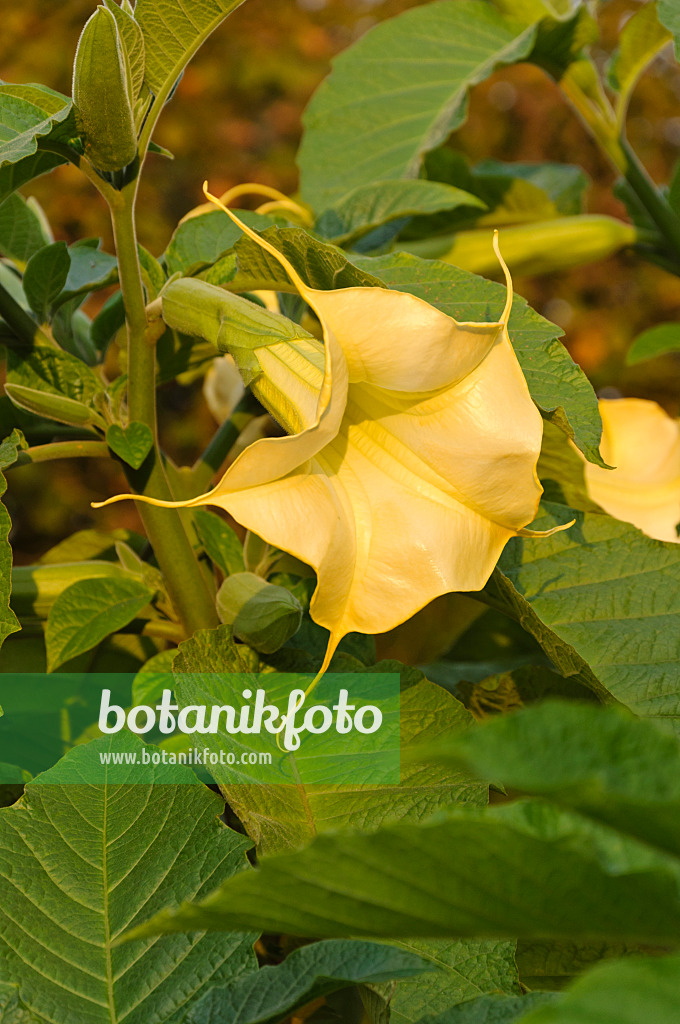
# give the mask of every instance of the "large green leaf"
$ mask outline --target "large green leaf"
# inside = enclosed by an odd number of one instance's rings
[[[134,768],[121,766],[116,782],[92,784],[93,773],[100,770],[100,752],[140,751],[144,745],[135,737],[121,734],[75,748],[59,764],[27,786],[24,798],[0,814],[0,981],[18,985],[20,999],[30,1011],[56,1024],[158,1024],[181,1021],[187,1008],[213,984],[225,983],[255,966],[251,934],[193,935],[114,947],[117,937],[129,926],[162,908],[200,895],[245,866],[244,853],[248,843],[219,823],[221,801],[202,786],[193,784],[189,769],[165,766],[154,769],[154,785],[132,784]]]
[[[680,746],[674,737],[662,734],[654,723],[632,718],[620,709],[606,709],[585,703],[551,701],[504,716],[499,716],[469,733],[445,737],[431,754],[434,759],[464,767],[481,778],[492,779],[516,792],[547,797],[564,807],[572,809],[680,857]]]
[[[133,578],[99,578],[81,580],[63,590],[49,611],[45,633],[48,671],[52,671],[64,662],[93,647],[108,635],[130,623],[152,600],[154,593],[146,584]]]
[[[416,820],[443,807],[459,803],[481,804],[486,800],[486,787],[471,783],[467,775],[412,763],[403,767],[400,785],[285,785],[248,785],[246,769],[240,769],[245,783],[234,785],[234,768],[210,766],[216,781],[222,784],[231,805],[262,852],[268,852],[302,844],[319,833],[360,823],[366,828],[376,828],[386,820]],[[239,702],[244,680],[237,675],[258,668],[256,656],[242,645],[234,645],[225,627],[217,630],[200,632],[181,646],[172,667],[176,677],[176,696],[180,705],[231,704]],[[402,685],[400,718],[402,751],[419,741],[468,727],[470,715],[449,693],[425,679],[421,672],[392,662],[383,662],[368,669],[358,665],[354,671],[382,673],[402,671]],[[235,751],[241,738],[217,733],[195,736],[195,742],[213,753]],[[244,750],[272,750],[266,736],[247,735]],[[272,673],[268,697],[276,699],[278,676]],[[306,779],[303,758],[297,755],[300,778]],[[286,695],[291,686],[284,681]]]
[[[436,968],[413,953],[390,946],[370,942],[331,940],[308,945],[294,951],[278,967],[268,966],[257,972],[244,975],[227,986],[213,988],[186,1017],[186,1024],[276,1024],[297,1008],[349,985],[377,983],[431,973]]]
[[[426,1016],[422,1018],[422,1024],[516,1024],[529,1009],[551,1003],[556,997],[553,993],[530,992],[520,997],[493,995],[479,997],[460,1004],[450,1009],[440,1016],[434,1019]]]
[[[644,942],[672,946],[680,941],[680,861],[646,843],[627,838],[609,828],[535,799],[484,808],[460,808],[443,812],[427,822],[391,824],[374,833],[338,833],[317,836],[305,849],[262,858],[258,871],[232,879],[202,902],[160,914],[133,936],[199,928],[259,927],[267,931],[326,937],[365,936],[413,937],[542,938]]]
[[[29,1012],[19,999],[17,987],[0,983],[0,1024],[42,1024],[36,1016]]]
[[[521,993],[515,960],[515,944],[511,942],[477,941],[466,940],[460,941],[411,940],[401,942],[400,946],[430,960],[437,970],[407,982],[400,983],[390,1003],[390,1024],[423,1024],[434,1017],[438,1021],[454,1007],[479,995],[493,992],[516,996]]]
[[[137,0],[134,12],[135,19],[142,30],[145,46],[145,82],[154,95],[164,101],[184,68],[202,44],[219,25],[244,0]]]
[[[64,241],[58,241],[40,248],[29,260],[23,278],[23,284],[27,299],[39,322],[43,323],[51,319],[56,300],[65,287],[71,263],[68,247]]]
[[[22,628],[9,604],[11,592],[12,566],[12,550],[8,539],[11,526],[11,521],[5,506],[0,500],[0,648],[6,637]],[[6,482],[2,470],[10,466],[17,460],[18,452],[26,445],[19,430],[14,430],[11,435],[0,443],[0,499],[6,491]]]
[[[566,675],[579,673],[603,699],[609,694],[641,715],[660,717],[678,728],[680,672],[680,546],[650,539],[632,526],[602,514],[576,511],[546,502],[534,525],[540,530],[576,518],[576,524],[568,530],[543,539],[512,539],[485,591],[492,603],[507,610],[537,639],[558,669]]]
[[[271,229],[264,236],[284,253],[310,286],[323,289],[383,285],[417,295],[449,315],[461,320],[489,321],[500,315],[505,299],[504,287],[439,261],[421,259],[407,253],[393,253],[378,258],[351,256],[352,263],[340,249],[320,242],[301,229]],[[545,417],[572,438],[590,461],[603,466],[599,451],[601,424],[595,393],[586,377],[557,339],[561,330],[531,309],[523,299],[516,297],[509,325],[510,336],[533,399]],[[292,288],[285,273],[275,259],[249,239],[243,238],[237,244],[238,272],[229,287],[239,291],[266,288],[288,291]]]
[[[678,988],[680,984],[680,956],[630,959],[599,965],[577,980],[564,996],[521,1017],[518,1024],[653,1024],[676,1024],[678,1013]]]
[[[67,142],[69,137],[75,133],[75,121],[73,117],[71,101],[65,96],[41,85],[0,83],[0,168],[34,155],[37,151],[39,138],[51,135],[60,142]]]
[[[305,133],[299,155],[302,198],[320,213],[333,205],[358,186],[385,180],[417,177],[423,153],[438,146],[465,118],[468,88],[488,77],[496,67],[527,57],[535,40],[536,30],[506,19],[488,4],[476,0],[443,0],[411,10],[374,28],[335,60],[333,71],[314,95],[305,115]]]

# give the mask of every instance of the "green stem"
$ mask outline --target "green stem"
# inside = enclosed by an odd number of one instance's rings
[[[121,288],[125,305],[128,331],[128,404],[130,420],[145,423],[151,429],[154,440],[153,448],[140,470],[126,470],[131,485],[136,492],[165,500],[173,500],[158,449],[155,392],[155,351],[147,333],[147,317],[137,247],[134,212],[137,185],[133,182],[119,193],[122,201],[111,209]],[[215,628],[219,623],[214,605],[178,511],[173,509],[163,509],[140,503],[138,507],[148,536],[167,584],[171,600],[189,635],[198,629]]]
[[[230,418],[224,421],[219,427],[205,450],[193,466],[191,472],[192,486],[200,493],[208,487],[212,479],[220,468],[243,430],[253,418],[255,414],[256,401],[250,392],[246,393],[234,410]]]
[[[84,457],[91,457],[110,458],[110,451],[106,442],[94,441],[63,441],[26,448],[19,453],[16,462],[10,468],[28,464],[39,463],[65,458]]]
[[[680,258],[680,218],[669,205],[628,143],[624,140],[620,143],[626,160],[625,175],[627,181],[664,238],[668,243],[675,254]]]

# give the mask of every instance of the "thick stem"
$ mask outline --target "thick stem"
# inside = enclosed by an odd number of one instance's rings
[[[129,481],[136,492],[170,501],[172,497],[158,449],[155,395],[155,350],[149,340],[144,295],[138,257],[134,215],[136,181],[120,192],[122,203],[111,209],[120,280],[126,311],[128,334],[128,404],[130,420],[145,423],[152,431],[154,442],[152,450],[140,470],[127,472]],[[215,628],[219,623],[214,605],[178,511],[173,509],[162,509],[140,503],[139,510],[147,533],[166,581],[171,600],[189,635],[198,629]]]

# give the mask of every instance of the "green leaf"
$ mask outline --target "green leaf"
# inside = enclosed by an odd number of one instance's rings
[[[84,404],[94,403],[104,389],[102,381],[97,373],[85,365],[78,358],[57,349],[46,346],[35,345],[29,352],[20,353],[12,351],[8,353],[8,380],[12,383],[64,396]]]
[[[515,943],[491,941],[456,941],[412,940],[400,942],[400,946],[430,961],[438,969],[419,978],[399,984],[390,1003],[390,1024],[418,1024],[432,1018],[439,1021],[456,1006],[481,994],[493,992],[519,996],[520,991],[515,960]]]
[[[486,160],[476,166],[472,172],[477,192],[496,217],[500,209],[505,215],[507,223],[543,219],[549,216],[574,216],[582,212],[583,194],[589,182],[588,176],[580,167],[566,164],[550,163],[527,164],[523,163],[506,163],[494,160]],[[490,215],[483,219],[489,223]]]
[[[630,958],[597,966],[578,979],[562,997],[520,1018],[520,1024],[652,1024],[674,1024],[677,1019],[677,994],[680,981],[680,957],[674,955],[665,957]]]
[[[258,871],[231,880],[201,902],[159,915],[129,937],[200,928],[259,927],[266,931],[323,937],[368,936],[411,937],[542,938],[634,941],[673,946],[680,938],[680,861],[590,821],[535,799],[485,808],[453,808],[425,822],[392,824],[377,831],[318,835],[305,849],[261,858]]]
[[[70,246],[68,250],[71,262],[63,290],[58,297],[59,306],[78,297],[83,297],[93,291],[109,286],[118,280],[117,260],[114,256],[99,249],[99,239],[83,239]]]
[[[654,357],[680,351],[680,326],[676,323],[667,323],[657,325],[645,331],[636,338],[626,356],[626,364],[630,366]]]
[[[595,394],[588,380],[556,337],[561,331],[530,308],[523,299],[515,297],[509,324],[509,335],[533,399],[546,420],[557,425],[580,449],[592,463],[603,465],[598,449],[602,428]],[[505,288],[438,261],[424,261],[403,252],[375,258],[357,258],[354,262],[390,287],[417,295],[457,320],[491,321],[500,314],[505,297]]]
[[[71,265],[71,258],[66,242],[59,241],[38,250],[31,258],[27,264],[23,279],[23,287],[30,306],[41,324],[50,320],[58,297],[65,288]]]
[[[39,139],[48,136],[65,143],[75,132],[75,122],[72,112],[72,104],[67,97],[44,86],[32,84],[18,85],[0,82],[0,168],[36,154]]]
[[[525,1013],[532,1008],[552,1003],[556,997],[554,993],[530,992],[521,997],[485,996],[465,1002],[451,1009],[440,1019],[432,1020],[426,1016],[417,1024],[515,1024],[523,1019]]]
[[[158,296],[166,281],[166,275],[162,266],[158,260],[142,246],[138,244],[138,253],[142,274],[143,281],[147,294],[147,301],[151,302]]]
[[[0,204],[0,254],[12,260],[21,267],[42,247],[50,244],[52,240],[47,233],[44,215],[35,200],[26,200],[20,194],[12,194]]]
[[[211,208],[206,212],[181,221],[175,231],[162,258],[169,276],[179,272],[184,276],[192,275],[198,270],[216,263],[224,254],[231,250],[238,240],[243,237],[242,232],[223,210]],[[262,232],[272,226],[272,218],[248,211],[237,210],[237,214],[246,225]]]
[[[222,802],[202,786],[187,784],[196,780],[188,769],[158,765],[154,770],[155,785],[132,784],[134,768],[120,767],[116,783],[92,784],[101,752],[141,751],[145,746],[134,736],[120,734],[74,748],[58,765],[27,786],[24,800],[0,813],[0,974],[4,982],[18,984],[20,999],[30,1011],[57,1024],[121,1024],[159,1023],[182,1020],[188,1007],[214,984],[223,984],[256,966],[250,934],[193,935],[114,948],[115,939],[129,926],[161,908],[209,891],[217,882],[243,869],[247,842],[218,822]]]
[[[559,671],[566,675],[578,674],[605,701],[612,696],[642,716],[660,717],[677,729],[677,695],[680,676],[680,546],[652,540],[631,526],[602,514],[584,513],[546,502],[534,524],[538,530],[576,519],[574,527],[549,538],[510,540],[485,591],[495,607],[503,608],[536,638]]]
[[[79,40],[75,58],[73,80],[73,96],[78,127],[84,143],[85,155],[98,171],[113,172],[120,170],[132,162],[137,154],[137,138],[134,120],[131,71],[124,43],[121,39],[117,20],[108,7],[99,6],[85,24]]]
[[[478,0],[447,0],[408,11],[374,27],[335,60],[332,72],[313,97],[304,117],[305,131],[298,159],[301,172],[301,197],[319,212],[333,206],[359,185],[418,176],[422,155],[438,145],[465,120],[467,93],[471,86],[487,78],[495,68],[526,57],[532,48],[537,30],[505,19],[489,5]]]
[[[152,93],[164,103],[179,75],[201,45],[220,24],[244,0],[137,0],[134,12],[136,21],[142,30],[146,45],[145,81]]]
[[[123,427],[118,424],[113,424],[108,427],[106,433],[106,441],[109,446],[122,460],[135,469],[139,469],[153,447],[153,436],[149,427],[143,423],[134,421]]]
[[[15,163],[6,164],[0,168],[0,202],[2,202],[16,190],[36,178],[51,171],[56,167],[62,165],[67,162],[66,157],[42,150],[20,160]]]
[[[255,973],[244,975],[225,987],[214,987],[188,1014],[185,1024],[216,1024],[220,1021],[227,1021],[231,1024],[276,1024],[299,1007],[350,985],[376,983],[430,973],[433,967],[417,955],[391,946],[370,942],[331,940],[311,944],[295,950],[279,966],[267,966]]]
[[[333,239],[338,244],[346,244],[375,228],[398,218],[435,213],[442,210],[454,210],[462,207],[484,209],[485,205],[481,199],[456,187],[424,179],[417,179],[412,181],[387,181],[359,186],[347,195],[332,209],[323,214],[316,225],[316,230],[326,237]]]
[[[229,802],[260,849],[264,852],[299,845],[316,833],[351,826],[360,819],[365,828],[374,828],[389,819],[416,820],[439,809],[457,803],[482,803],[486,798],[486,790],[459,773],[432,771],[427,767],[412,764],[403,768],[400,786],[322,785],[314,786],[254,785],[234,785],[234,771],[215,765],[213,777],[227,788]],[[242,688],[234,674],[258,671],[257,657],[244,646],[232,644],[227,626],[213,631],[201,631],[181,645],[173,666],[178,701],[184,706],[203,703],[227,704],[239,699]],[[417,669],[410,669],[393,662],[383,662],[368,669],[360,666],[351,671],[402,672],[401,713],[401,737],[402,749],[448,730],[465,729],[471,717],[453,697],[427,680]],[[195,738],[210,751],[235,750],[236,738],[212,734]],[[259,739],[263,750],[268,749],[265,738],[248,735],[248,750],[256,750]],[[270,697],[275,700],[278,676],[273,674]],[[304,758],[298,755],[300,777],[305,778]],[[284,678],[283,685],[287,694],[289,686]]]
[[[131,99],[134,104],[139,96],[144,82],[145,56],[145,45],[142,31],[132,15],[114,0],[103,0],[106,6],[116,20],[121,44],[126,54],[130,76],[131,86]]]
[[[676,58],[680,59],[680,11],[677,6],[676,0],[658,0],[657,11],[659,20],[673,35],[675,39]]]
[[[155,592],[138,580],[125,578],[95,578],[76,582],[62,591],[50,610],[45,631],[47,654],[48,671],[53,671],[60,665],[79,654],[92,648],[108,635],[130,623],[153,598]]]
[[[9,542],[9,535],[11,528],[11,520],[4,504],[0,501],[0,648],[7,636],[20,630],[21,626],[15,614],[9,607],[12,583],[12,549]],[[15,429],[10,436],[0,443],[0,500],[6,490],[6,480],[1,470],[9,467],[15,462],[19,451],[27,445],[20,431]]]
[[[251,572],[242,572],[226,577],[217,594],[216,607],[221,621],[231,626],[234,637],[262,653],[269,654],[279,650],[300,629],[303,609],[296,597],[286,588],[270,583]]]
[[[589,498],[585,482],[585,463],[563,432],[555,425],[549,422],[544,422],[542,445],[537,468],[539,478],[544,488],[544,500],[551,501],[584,511],[602,512],[601,508]]]
[[[116,559],[115,544],[122,541],[138,551],[144,546],[145,540],[142,536],[124,528],[118,528],[109,532],[93,529],[77,531],[48,550],[39,560],[41,564],[58,564],[98,559],[104,559],[112,561]]]
[[[217,514],[202,508],[197,508],[194,513],[195,526],[200,540],[209,558],[228,576],[245,570],[242,545],[237,535],[231,526]]]
[[[657,13],[657,5],[653,1],[639,8],[626,22],[620,34],[618,46],[608,66],[607,77],[609,86],[618,93],[616,105],[616,114],[619,125],[624,125],[630,99],[638,79],[648,65],[671,40],[671,32],[660,23]]]
[[[17,987],[0,983],[0,1024],[44,1024],[36,1016],[29,1012],[19,999]]]
[[[575,810],[626,835],[633,836],[680,857],[680,747],[675,737],[663,734],[655,723],[632,718],[619,708],[606,709],[585,703],[549,701],[507,716],[499,716],[464,735],[447,738],[418,755],[462,767],[481,778],[491,779],[517,792],[550,798],[564,808]]]

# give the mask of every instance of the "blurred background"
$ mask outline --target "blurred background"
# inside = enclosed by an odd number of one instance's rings
[[[312,92],[329,71],[331,59],[377,22],[421,3],[407,0],[247,0],[202,48],[185,74],[171,104],[165,109],[155,139],[174,153],[174,162],[151,155],[143,181],[139,211],[140,241],[157,256],[163,251],[178,219],[201,200],[201,184],[206,177],[216,194],[241,181],[259,181],[293,194],[298,184],[295,156],[301,133],[301,115]],[[570,353],[588,374],[598,390],[613,388],[624,394],[656,399],[676,416],[680,391],[680,358],[669,356],[626,369],[625,354],[636,334],[653,324],[679,318],[680,279],[628,253],[569,272],[516,280],[516,289],[542,314],[562,327]],[[554,161],[578,164],[591,176],[587,210],[626,218],[625,208],[612,196],[613,172],[556,88],[539,69],[526,65],[500,71],[472,92],[468,121],[451,140],[473,163],[486,158],[514,161]],[[123,525],[139,528],[133,504],[91,513],[88,501],[127,487],[114,465],[78,460],[13,470],[7,501],[13,518],[16,562],[30,562],[74,529]],[[96,0],[0,0],[0,78],[18,82],[38,81],[70,94],[71,68],[79,31],[96,6]],[[669,47],[651,66],[637,86],[628,120],[629,139],[657,183],[667,182],[680,152],[680,74]],[[70,242],[84,236],[103,237],[105,248],[112,248],[106,207],[75,168],[63,167],[29,186],[47,212],[56,237]],[[165,386],[160,399],[162,439],[167,450],[178,463],[192,462],[216,426],[202,399],[200,383]],[[599,6],[603,40],[595,58],[604,63],[614,45],[619,26],[640,5],[634,0],[612,0]]]

